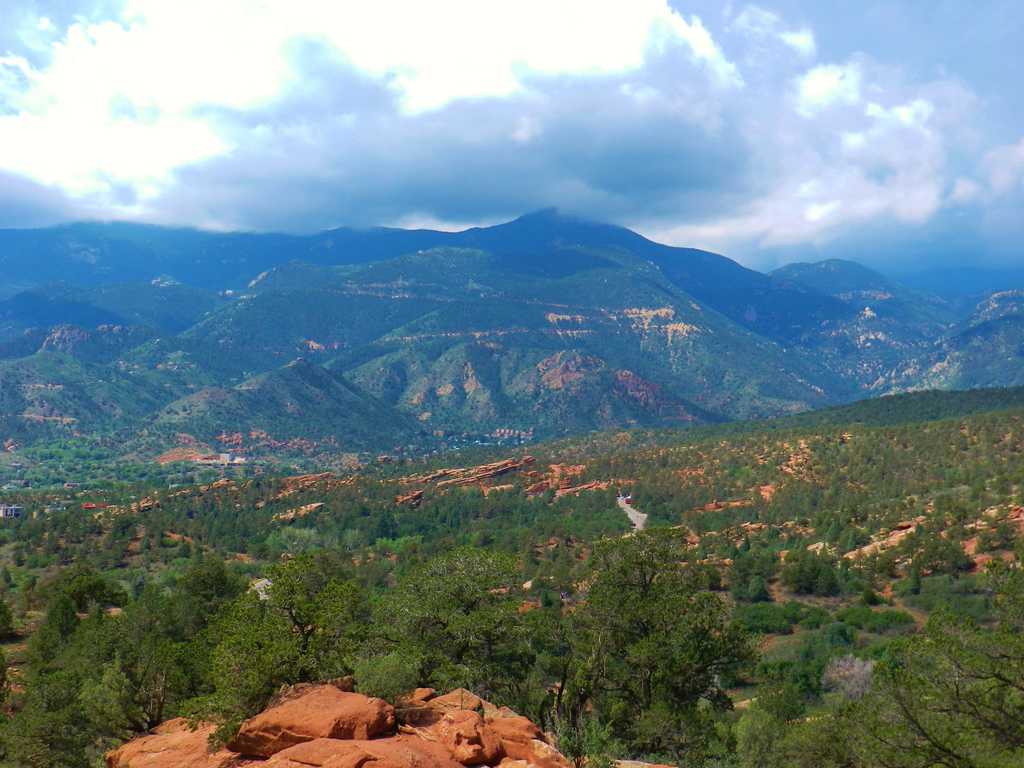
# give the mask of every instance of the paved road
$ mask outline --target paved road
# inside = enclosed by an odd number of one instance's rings
[[[624,511],[629,518],[635,530],[645,530],[648,515],[640,512],[629,504],[624,496],[618,496],[617,499],[618,506]]]

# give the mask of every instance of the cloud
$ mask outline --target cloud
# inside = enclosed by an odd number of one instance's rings
[[[803,56],[807,58],[813,58],[816,53],[816,42],[812,31],[806,27],[798,30],[784,32],[780,34],[780,38],[784,43]]]
[[[952,203],[963,205],[972,203],[980,199],[984,193],[981,185],[974,180],[969,178],[961,177],[956,179],[954,186],[950,194],[950,199]]]
[[[1011,236],[1024,172],[1015,90],[981,66],[1001,38],[979,34],[1020,16],[1011,3],[964,20],[940,9],[932,13],[871,0],[847,10],[801,0],[738,7],[709,0],[522,1],[442,0],[431,2],[326,3],[310,0],[13,0],[0,6],[0,169],[9,188],[6,220],[47,221],[64,216],[122,218],[223,228],[304,231],[342,224],[434,224],[445,227],[490,222],[549,205],[628,225],[679,244],[719,249],[754,264],[803,247],[841,250],[870,232],[889,238],[943,226],[986,243]],[[950,33],[961,28],[976,42],[969,57],[949,48]],[[936,45],[947,52],[948,69],[934,68]]]
[[[862,75],[860,66],[856,61],[843,65],[828,64],[815,67],[798,78],[795,83],[797,112],[805,117],[812,117],[833,106],[852,106],[861,102],[861,83]]]
[[[313,41],[357,72],[385,87],[405,116],[416,116],[462,100],[523,95],[537,77],[597,77],[637,71],[651,58],[681,48],[716,87],[740,87],[742,80],[697,16],[686,19],[660,0],[594,4],[580,0],[551,3],[534,0],[511,4],[457,0],[441,3],[381,2],[329,4],[307,0],[268,0],[256,6],[245,0],[129,0],[115,20],[70,22],[62,36],[51,39],[47,60],[37,65],[18,55],[0,58],[0,145],[18,149],[0,156],[0,168],[61,188],[76,198],[109,194],[112,211],[124,215],[145,213],[147,204],[171,185],[179,169],[233,153],[238,147],[209,111],[254,111],[280,101],[302,86],[305,75],[295,50]],[[53,38],[54,22],[41,15],[35,27]],[[115,203],[115,190],[131,188],[126,202]]]
[[[1014,190],[1020,191],[1024,185],[1024,136],[1017,143],[996,148],[987,153],[984,162],[988,175],[988,182],[993,194],[1004,194]]]
[[[818,247],[854,236],[864,228],[883,225],[923,227],[948,204],[962,204],[976,191],[965,182],[957,187],[953,173],[957,151],[966,143],[967,130],[961,121],[974,104],[971,94],[957,83],[945,80],[907,84],[898,72],[862,56],[846,62],[815,67],[798,76],[795,101],[776,115],[774,138],[770,133],[751,164],[760,169],[760,176],[773,181],[725,216],[668,227],[653,225],[652,232],[674,243],[697,243],[756,261],[758,252],[773,252],[810,243]]]
[[[0,171],[0,227],[9,228],[19,228],[45,226],[65,221],[80,214],[73,204],[59,191],[35,183],[22,177]]]
[[[805,58],[811,59],[816,55],[817,47],[813,30],[806,26],[798,27],[787,27],[779,14],[755,5],[746,5],[732,22],[731,27],[762,44],[769,42],[780,43]]]
[[[217,118],[237,148],[229,155],[181,169],[178,182],[160,201],[161,220],[199,222],[225,228],[305,229],[342,224],[404,223],[410,220],[453,222],[489,221],[552,205],[596,217],[623,220],[643,212],[666,216],[688,209],[698,215],[712,209],[725,210],[728,196],[744,194],[746,153],[734,151],[741,140],[702,80],[677,77],[680,71],[699,73],[685,51],[672,47],[651,56],[640,87],[634,73],[594,76],[581,83],[554,76],[530,78],[528,91],[498,100],[463,100],[426,113],[406,115],[390,100],[387,86],[344,67],[320,47],[305,50],[303,68],[345,95],[333,103],[315,86],[277,105],[253,112],[225,112]],[[352,110],[339,116],[342,105]]]

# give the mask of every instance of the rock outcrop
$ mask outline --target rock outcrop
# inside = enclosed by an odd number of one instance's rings
[[[383,700],[343,691],[332,685],[321,685],[309,689],[300,696],[277,705],[244,722],[235,736],[227,745],[230,750],[247,756],[268,758],[289,747],[319,738],[334,739],[370,739],[392,733],[395,727],[395,709]]]
[[[214,730],[213,725],[192,729],[186,719],[178,718],[166,722],[155,729],[152,734],[137,738],[107,755],[106,760],[108,768],[232,768],[246,763],[238,754],[225,749],[213,751],[209,750],[209,738]]]
[[[505,768],[569,768],[569,764],[534,723],[505,708],[499,708],[462,688],[438,697],[432,689],[417,689],[397,702],[397,708],[382,700],[343,690],[344,686],[325,684],[296,686],[278,697],[265,711],[244,722],[225,748],[215,749],[208,745],[214,726],[206,724],[193,729],[185,719],[175,719],[107,754],[107,768],[390,768],[463,768],[467,766],[501,766]]]

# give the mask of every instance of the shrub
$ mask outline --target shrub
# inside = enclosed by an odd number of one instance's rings
[[[379,656],[360,659],[354,665],[355,678],[358,690],[362,693],[393,701],[417,687],[421,659],[412,657],[406,652],[398,651]]]
[[[836,614],[837,619],[855,628],[878,634],[892,630],[907,627],[914,624],[914,620],[911,615],[903,611],[889,609],[876,611],[865,605],[856,605],[843,609]]]
[[[0,638],[6,638],[11,636],[14,631],[14,626],[13,615],[11,609],[4,601],[0,601]]]

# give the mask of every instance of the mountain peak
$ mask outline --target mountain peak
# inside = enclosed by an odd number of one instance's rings
[[[786,265],[770,273],[771,278],[781,283],[797,284],[805,288],[830,295],[860,291],[876,291],[893,289],[893,283],[883,275],[857,262],[839,259],[829,259],[816,262],[797,262]]]

